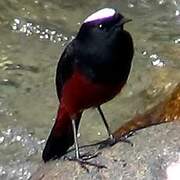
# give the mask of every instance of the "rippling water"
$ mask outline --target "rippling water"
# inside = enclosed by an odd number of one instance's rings
[[[73,38],[78,30],[83,19],[96,10],[105,7],[113,7],[119,10],[126,16],[134,20],[125,27],[133,34],[135,46],[135,51],[134,64],[129,81],[119,97],[103,106],[103,107],[113,129],[120,125],[120,122],[130,119],[136,113],[142,112],[156,103],[180,80],[180,73],[180,2],[177,0],[156,0],[152,1],[148,0],[94,1],[96,0],[88,1],[82,0],[75,1],[71,0],[67,1],[63,0],[31,0],[27,1],[19,0],[1,0],[0,3],[0,158],[0,179],[29,179],[33,171],[37,168],[37,164],[41,161],[41,152],[43,148],[45,140],[53,123],[53,119],[57,109],[57,98],[55,92],[54,77],[56,65],[60,55],[63,50],[65,45]],[[106,133],[102,124],[95,110],[89,110],[84,116],[82,123],[81,134],[80,138],[82,142],[90,142],[105,137]]]

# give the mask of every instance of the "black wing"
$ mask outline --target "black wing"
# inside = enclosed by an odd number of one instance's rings
[[[64,84],[71,76],[73,72],[74,63],[75,57],[74,53],[73,42],[71,42],[65,49],[58,63],[56,73],[56,85],[57,95],[60,101],[61,97],[62,91],[62,89],[64,85]]]

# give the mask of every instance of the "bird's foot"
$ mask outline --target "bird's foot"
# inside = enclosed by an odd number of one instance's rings
[[[117,141],[116,140],[113,136],[112,134],[109,138],[101,142],[100,143],[100,147],[99,145],[98,149],[103,149],[104,148],[114,146],[112,145],[116,144]]]
[[[98,152],[94,153],[93,154],[89,152],[86,153],[82,155],[81,154],[81,159],[85,160],[89,160],[93,158],[95,158],[100,154],[102,153]]]
[[[73,157],[69,157],[65,156],[64,159],[66,160],[78,162],[80,166],[88,172],[89,172],[89,170],[87,166],[92,166],[97,168],[98,169],[107,168],[106,166],[96,163],[91,162],[87,161],[98,156],[100,154],[98,153],[92,154],[88,153],[83,155],[79,158]]]
[[[130,131],[129,133],[123,136],[116,140],[117,142],[121,141],[119,142],[124,142],[130,144],[132,147],[133,145],[133,143],[129,140],[128,139],[129,137],[134,136],[135,132],[136,131]]]
[[[99,148],[97,149],[102,149],[107,147],[111,147],[112,146],[118,142],[121,142],[119,141],[124,142],[130,144],[132,147],[133,145],[133,143],[129,140],[128,139],[129,137],[134,135],[134,132],[132,131],[126,135],[121,137],[118,139],[116,139],[113,135],[109,135],[111,136],[107,139],[101,142]]]

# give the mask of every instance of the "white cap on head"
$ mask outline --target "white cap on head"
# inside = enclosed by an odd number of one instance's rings
[[[114,16],[114,15],[116,12],[114,9],[110,8],[105,8],[103,9],[102,9],[94,13],[85,19],[84,23],[91,22],[93,21],[102,19]]]

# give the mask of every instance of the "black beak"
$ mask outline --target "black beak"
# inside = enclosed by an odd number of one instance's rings
[[[117,28],[122,28],[122,27],[124,24],[129,22],[133,20],[132,19],[128,19],[123,17],[119,20],[120,21],[116,23],[114,27]]]
[[[123,17],[118,24],[119,26],[124,25],[124,24],[129,22],[133,20],[131,19],[125,18]]]

